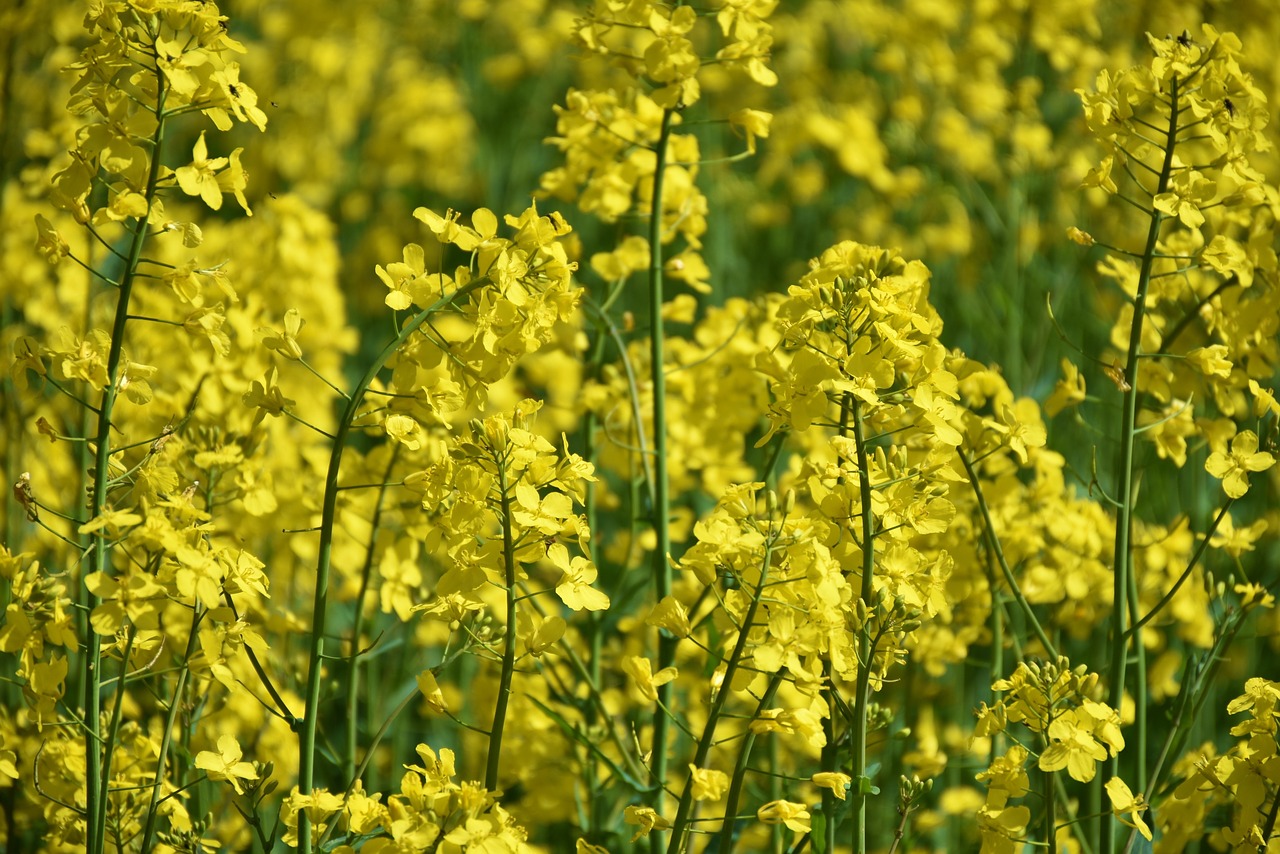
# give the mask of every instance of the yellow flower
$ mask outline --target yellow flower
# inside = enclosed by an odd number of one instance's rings
[[[676,667],[667,667],[654,674],[649,659],[639,656],[628,656],[622,660],[622,669],[630,677],[635,688],[639,695],[651,702],[657,701],[658,696],[656,688],[675,679],[678,674]]]
[[[1268,470],[1275,462],[1275,458],[1270,453],[1258,451],[1258,436],[1251,431],[1243,431],[1232,439],[1229,452],[1215,451],[1206,460],[1205,469],[1211,475],[1220,479],[1225,493],[1232,498],[1240,498],[1248,492],[1249,485],[1247,476],[1248,472],[1258,472]]]
[[[567,607],[575,611],[583,610],[596,611],[608,608],[610,603],[608,595],[590,586],[597,578],[597,570],[590,561],[582,557],[570,558],[566,547],[558,543],[553,543],[548,549],[547,553],[553,565],[561,570],[562,574],[555,591]]]
[[[1123,823],[1138,830],[1148,840],[1152,840],[1152,832],[1142,817],[1142,813],[1149,808],[1143,796],[1139,795],[1135,797],[1125,782],[1118,777],[1114,777],[1106,782],[1105,788],[1112,803],[1113,814]]]
[[[242,760],[242,751],[234,736],[224,735],[219,738],[217,752],[202,751],[196,755],[195,766],[205,771],[211,780],[229,782],[237,794],[243,794],[242,781],[252,782],[258,778],[258,773],[253,764]]]
[[[1107,754],[1106,749],[1096,741],[1089,728],[1080,721],[1074,711],[1068,711],[1052,722],[1047,730],[1051,743],[1040,755],[1038,766],[1043,771],[1056,771],[1066,767],[1071,778],[1083,783],[1092,780],[1096,772],[1096,763],[1105,759]]]
[[[418,689],[423,695],[429,707],[434,711],[442,714],[447,712],[447,706],[442,692],[432,671],[428,669],[420,673],[416,679]]]
[[[671,823],[650,807],[646,807],[631,805],[624,810],[624,822],[630,825],[635,825],[639,828],[631,839],[632,843],[642,837],[647,837],[653,829],[662,830],[671,827]]]
[[[219,210],[222,204],[222,193],[218,183],[217,171],[228,164],[227,158],[209,158],[203,131],[194,146],[192,162],[175,170],[174,175],[181,189],[189,195],[201,197],[212,210]]]
[[[279,332],[269,327],[260,327],[255,330],[262,344],[270,350],[275,351],[290,360],[300,360],[302,356],[302,350],[297,341],[297,337],[306,322],[301,316],[297,309],[291,309],[286,310],[284,321],[284,333]]]
[[[819,772],[812,775],[810,779],[817,786],[830,789],[839,800],[845,800],[847,790],[851,784],[851,776],[840,772]]]
[[[763,823],[772,825],[783,824],[794,832],[807,832],[811,830],[810,821],[811,815],[805,805],[784,800],[775,800],[760,807],[757,812],[757,818]]]
[[[691,628],[688,616],[683,605],[674,596],[666,596],[653,609],[646,621],[648,625],[665,628],[677,637],[684,638],[690,634]]]
[[[729,778],[724,772],[710,769],[702,769],[690,764],[690,768],[693,798],[698,801],[708,800],[715,801],[722,799],[729,788],[730,782]]]

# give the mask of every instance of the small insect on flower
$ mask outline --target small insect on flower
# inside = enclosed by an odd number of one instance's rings
[[[1236,111],[1234,103],[1230,98],[1223,98],[1223,105],[1230,117],[1235,119]]]

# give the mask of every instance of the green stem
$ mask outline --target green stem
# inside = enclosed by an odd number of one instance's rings
[[[1044,790],[1043,794],[1045,805],[1045,844],[1048,854],[1057,854],[1058,847],[1056,836],[1056,799],[1054,789],[1055,772],[1042,772],[1044,779]]]
[[[717,850],[719,854],[731,854],[738,806],[744,786],[747,766],[757,736],[753,731],[748,730],[737,758],[725,806],[725,818],[721,828]],[[757,720],[769,706],[783,680],[781,670],[772,676],[752,718]]]
[[[1151,278],[1155,251],[1164,217],[1163,213],[1152,211],[1138,279],[1129,338],[1119,435],[1120,447],[1115,498],[1119,503],[1113,556],[1114,572],[1109,704],[1115,709],[1122,708],[1124,694],[1128,646],[1142,647],[1141,630],[1128,631],[1130,577],[1133,571],[1132,541],[1134,490],[1134,458],[1138,394],[1138,370],[1147,294]],[[1167,190],[1173,166],[1178,129],[1178,100],[1179,80],[1175,75],[1170,82],[1170,110],[1163,162],[1154,196]],[[1115,850],[1114,817],[1109,812],[1102,817],[1101,854],[1110,854]],[[1119,758],[1117,754],[1104,770],[1106,781],[1119,774]],[[1145,708],[1137,707],[1134,718],[1139,719],[1146,715]]]
[[[503,528],[503,550],[504,578],[506,586],[506,629],[501,670],[493,719],[490,729],[485,781],[485,787],[491,791],[497,790],[503,737],[514,671],[517,638],[515,545],[511,507],[510,486],[507,475],[507,453],[505,448],[499,452],[495,449],[501,494],[501,521]]]
[[[348,400],[336,429],[325,481],[310,639],[306,702],[301,732],[298,787],[300,795],[309,795],[313,791],[325,628],[335,524],[339,474],[349,432],[368,388],[386,363],[432,314],[445,308],[455,300],[490,281],[485,277],[474,280],[450,295],[443,297],[411,318],[397,335],[370,364]],[[312,828],[305,809],[298,815],[298,847],[301,854],[313,854]]]
[[[172,737],[190,669],[187,665],[195,651],[198,638],[198,628],[202,617],[198,604],[193,610],[186,649],[182,661],[182,666],[178,668],[178,677],[169,706],[157,761],[155,778],[150,796],[143,832],[140,850],[143,854],[149,854],[158,814],[158,807],[165,777],[165,767],[169,750],[172,744]]]
[[[858,649],[859,658],[853,712],[852,756],[853,784],[851,793],[853,822],[852,835],[852,849],[855,854],[862,854],[866,849],[866,782],[868,721],[870,697],[870,671],[872,663],[872,639],[869,619],[859,628]],[[849,394],[847,398],[853,418],[855,446],[858,466],[862,535],[862,573],[860,599],[869,614],[874,602],[875,529],[872,508],[872,492],[862,401]]]
[[[364,602],[370,585],[376,542],[387,491],[385,482],[389,479],[399,457],[401,445],[397,443],[391,453],[378,495],[371,521],[371,532],[361,576],[361,586],[356,598],[349,654],[346,704],[347,750],[345,756],[344,775],[348,781],[354,780],[356,771],[356,760],[358,733],[360,647],[364,622]]]
[[[672,573],[669,561],[670,549],[670,503],[667,452],[664,321],[662,317],[663,297],[663,270],[662,233],[664,176],[674,111],[668,107],[663,113],[656,150],[649,228],[650,259],[649,272],[649,299],[652,393],[652,428],[654,445],[652,525],[657,539],[652,562],[656,598],[660,601],[671,593]],[[667,749],[669,722],[665,709],[672,706],[674,684],[670,682],[659,687],[652,728],[652,775],[659,788],[654,808],[662,814],[668,764]],[[658,630],[658,670],[673,665],[677,639]],[[660,852],[663,833],[653,832],[651,836],[651,852]]]
[[[1030,604],[1022,592],[1004,555],[1000,541],[996,533],[988,505],[985,499],[976,470],[966,454],[961,451],[959,455],[968,475],[978,505],[984,521],[984,527],[989,547],[996,558],[1011,592],[1021,611],[1030,623],[1038,639],[1051,660],[1056,660],[1059,656],[1055,646],[1050,640],[1038,620]]]
[[[702,735],[698,742],[692,764],[699,769],[704,767],[724,705],[732,691],[732,685],[744,654],[759,605],[766,587],[775,541],[772,535],[766,541],[760,569],[760,578],[743,620],[732,652],[726,662],[725,674],[712,702]],[[688,818],[692,800],[692,773],[684,785],[666,854],[677,854],[683,850],[688,827]]]
[[[106,382],[98,410],[92,489],[88,514],[90,520],[102,514],[108,503],[107,494],[110,476],[112,413],[118,392],[119,370],[132,290],[146,237],[151,207],[155,200],[160,166],[160,151],[166,127],[162,111],[167,92],[163,76],[157,75],[156,108],[157,123],[152,139],[151,156],[144,195],[148,209],[135,223],[118,295],[106,366]],[[83,695],[86,757],[86,851],[90,854],[101,854],[105,850],[106,786],[100,729],[101,705],[101,637],[88,626],[85,646]],[[99,529],[92,537],[92,572],[107,573],[111,567],[111,550],[105,530]],[[100,604],[100,598],[86,590],[84,600],[89,612]]]

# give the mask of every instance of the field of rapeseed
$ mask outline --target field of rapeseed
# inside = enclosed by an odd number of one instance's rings
[[[5,852],[672,853],[1280,852],[1279,473],[1280,275],[1277,258],[1280,9],[1270,1],[965,0],[11,0],[0,7],[0,426],[0,844]]]

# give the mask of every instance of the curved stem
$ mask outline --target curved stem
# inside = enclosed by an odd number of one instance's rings
[[[331,568],[331,559],[336,516],[339,473],[348,435],[359,408],[370,385],[389,360],[431,315],[443,309],[460,297],[491,281],[487,277],[474,280],[450,295],[443,297],[411,318],[397,335],[370,364],[348,400],[336,429],[325,482],[310,639],[308,679],[301,737],[298,786],[300,796],[310,795],[314,786],[314,769],[326,616]],[[311,854],[313,849],[312,830],[308,814],[303,810],[298,815],[298,843],[301,854]]]
[[[1004,555],[999,539],[995,531],[993,521],[974,466],[965,453],[958,452],[969,478],[983,519],[989,547],[995,556],[1010,590],[1024,615],[1030,623],[1036,636],[1051,660],[1058,659],[1058,652],[1039,622],[1030,604],[1021,590]]]

